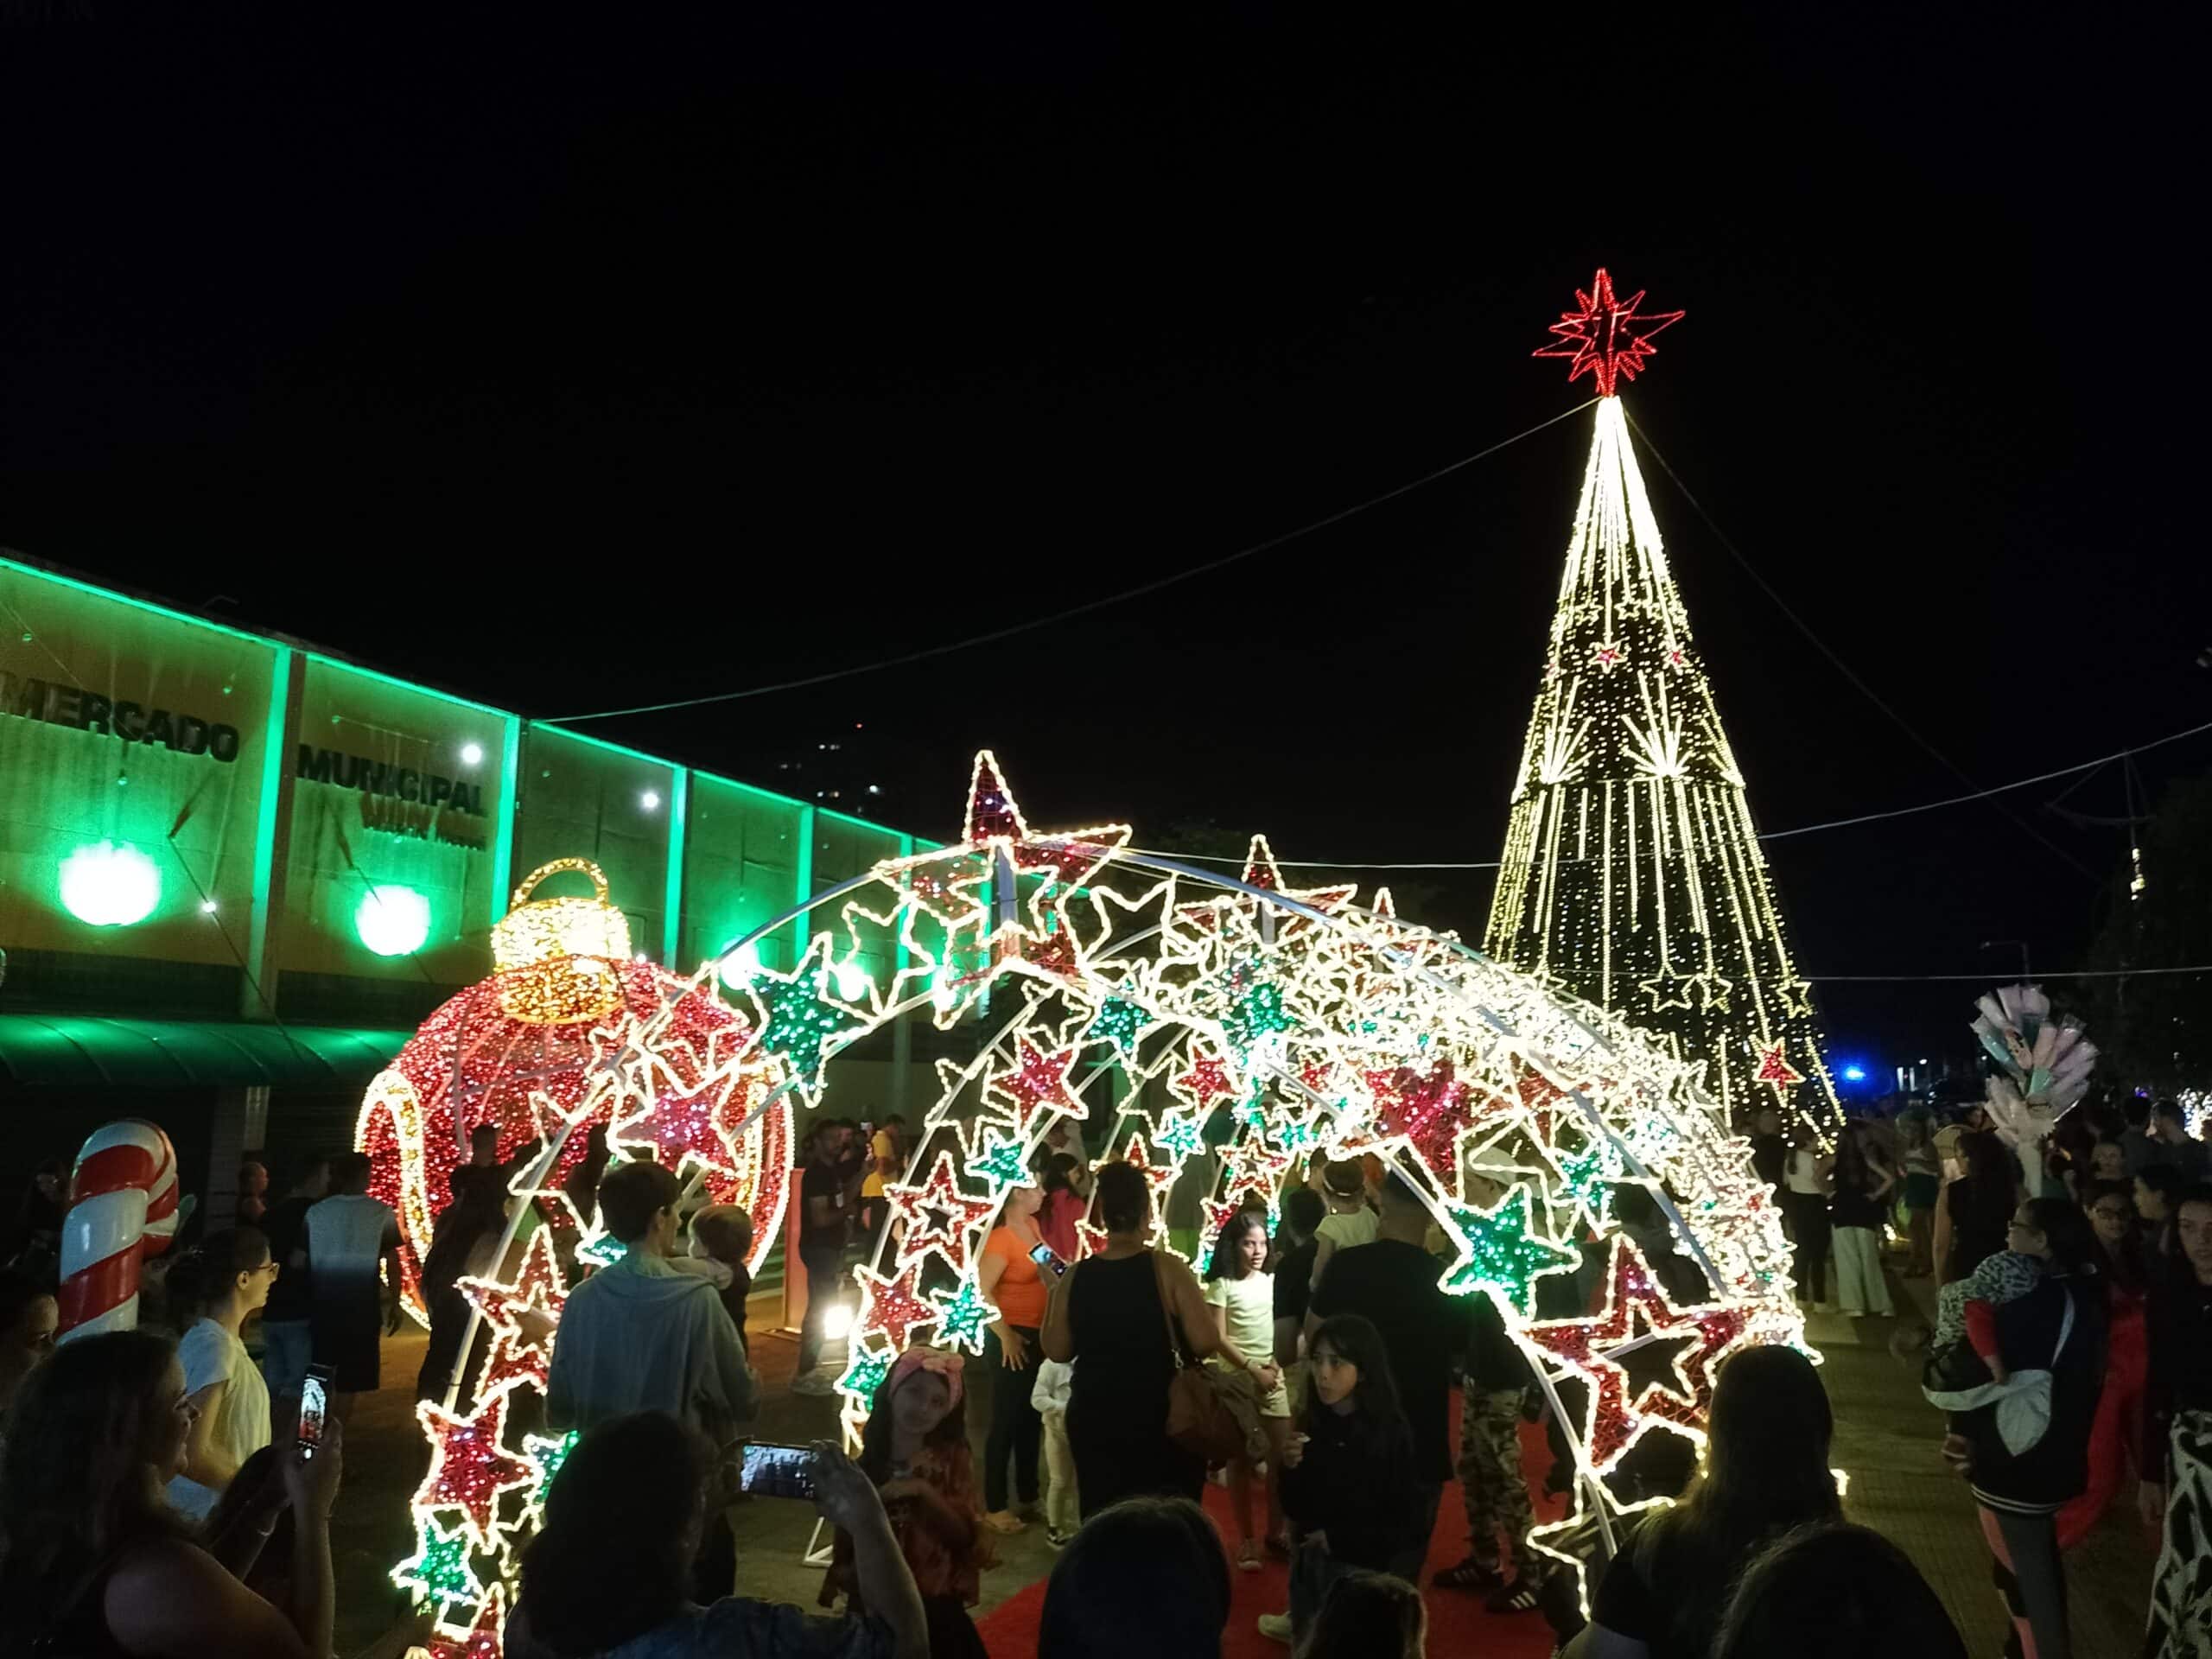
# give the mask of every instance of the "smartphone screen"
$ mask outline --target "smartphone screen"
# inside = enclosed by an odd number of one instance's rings
[[[331,1373],[327,1367],[309,1365],[302,1382],[297,1436],[302,1457],[310,1459],[323,1443],[327,1407],[327,1391]]]
[[[748,1494],[811,1499],[814,1495],[813,1454],[810,1447],[753,1441],[742,1447],[741,1490]]]
[[[1065,1274],[1067,1265],[1047,1243],[1039,1243],[1030,1250],[1029,1256],[1041,1268],[1049,1268],[1057,1276]]]

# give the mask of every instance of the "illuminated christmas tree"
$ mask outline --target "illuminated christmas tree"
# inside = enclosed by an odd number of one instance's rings
[[[1602,269],[1579,308],[1550,328],[1557,340],[1535,354],[1572,359],[1571,380],[1590,374],[1599,392],[1595,427],[1539,693],[1524,746],[1486,938],[1487,951],[1671,1040],[1684,1060],[1703,1064],[1708,1089],[1737,1121],[1769,1104],[1827,1132],[1838,1116],[1808,982],[1796,970],[1737,762],[1716,707],[1633,453],[1617,385],[1639,373],[1652,353],[1651,337],[1683,314],[1638,314],[1641,292],[1622,302]]]

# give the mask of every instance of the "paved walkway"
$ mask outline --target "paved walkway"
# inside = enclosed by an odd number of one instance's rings
[[[1886,1346],[1897,1322],[1815,1313],[1808,1321],[1808,1338],[1825,1357],[1822,1373],[1838,1424],[1834,1461],[1851,1477],[1845,1506],[1850,1519],[1880,1530],[1901,1547],[1943,1599],[1975,1659],[1994,1659],[2009,1628],[1991,1580],[1991,1564],[1971,1494],[1939,1456],[1943,1417],[1920,1395],[1916,1367],[1894,1359]],[[2145,1624],[2156,1546],[2135,1516],[2130,1485],[2091,1535],[2067,1558],[2075,1650],[2085,1659],[2119,1659],[2135,1651]],[[1916,1281],[1909,1291],[1932,1302],[1932,1289]]]
[[[1938,1456],[1942,1416],[1919,1395],[1916,1369],[1895,1360],[1886,1350],[1894,1321],[1815,1314],[1808,1325],[1838,1422],[1834,1462],[1851,1477],[1846,1507],[1851,1518],[1884,1532],[1904,1549],[1946,1602],[1976,1659],[1995,1659],[2006,1633],[1970,1494]],[[334,1530],[339,1571],[340,1653],[364,1646],[404,1612],[404,1600],[385,1575],[411,1546],[406,1503],[425,1465],[412,1414],[412,1382],[424,1341],[414,1334],[385,1343],[383,1376],[391,1386],[359,1402]],[[2154,1554],[2128,1503],[2117,1501],[2097,1530],[2068,1559],[2075,1651],[2086,1659],[2118,1659],[2134,1651],[2144,1624]],[[741,1573],[748,1593],[812,1607],[822,1574],[802,1560],[811,1530],[811,1509],[792,1502],[763,1499],[737,1510]],[[755,1332],[754,1352],[767,1389],[757,1437],[789,1442],[835,1436],[835,1402],[790,1395],[793,1343]],[[1049,1571],[1052,1556],[1038,1526],[999,1543],[1001,1561],[985,1575],[979,1617]],[[970,1432],[981,1448],[982,1412],[970,1409]],[[1907,1288],[1924,1298],[1932,1293],[1918,1282]]]

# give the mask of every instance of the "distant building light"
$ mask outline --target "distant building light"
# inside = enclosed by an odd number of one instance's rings
[[[484,758],[484,750],[480,744],[471,741],[461,746],[460,753],[461,761],[465,765],[473,766],[480,764]]]
[[[657,791],[646,790],[639,796],[641,808],[648,812],[657,810],[662,804],[662,798]]]

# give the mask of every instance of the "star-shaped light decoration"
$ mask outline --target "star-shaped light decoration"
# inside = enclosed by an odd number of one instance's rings
[[[1025,1036],[1017,1039],[1015,1063],[1010,1070],[990,1076],[988,1087],[1012,1103],[1016,1132],[1027,1137],[1040,1112],[1052,1111],[1077,1121],[1088,1119],[1087,1107],[1071,1083],[1069,1074],[1081,1054],[1078,1047],[1047,1051]]]
[[[1196,1115],[1170,1111],[1160,1116],[1153,1138],[1160,1151],[1179,1163],[1202,1152],[1205,1147],[1200,1122]]]
[[[1663,1012],[1671,1008],[1690,1009],[1693,1006],[1692,993],[1695,976],[1667,965],[1652,976],[1638,982],[1639,989],[1649,1001],[1650,1012]]]
[[[523,1441],[524,1455],[531,1462],[537,1474],[526,1504],[526,1513],[534,1519],[541,1520],[550,1487],[569,1454],[582,1438],[580,1430],[556,1435],[524,1434]]]
[[[894,1352],[856,1345],[853,1350],[848,1367],[835,1384],[841,1393],[859,1402],[864,1410],[872,1410],[875,1397],[896,1357]]]
[[[441,1510],[458,1510],[463,1516],[469,1541],[480,1554],[495,1548],[499,1498],[505,1492],[529,1488],[537,1478],[534,1465],[502,1445],[511,1391],[493,1393],[471,1417],[458,1416],[428,1401],[417,1402],[416,1416],[433,1448],[430,1467],[411,1501],[418,1513]]]
[[[866,1267],[857,1268],[855,1276],[862,1289],[864,1303],[855,1330],[880,1332],[895,1352],[906,1351],[912,1328],[935,1324],[943,1316],[943,1303],[938,1299],[923,1295],[919,1288],[920,1266],[916,1262],[908,1264],[896,1277],[887,1278]]]
[[[1576,291],[1580,310],[1562,313],[1560,321],[1548,326],[1556,343],[1537,349],[1532,356],[1571,359],[1570,384],[1586,374],[1593,376],[1599,397],[1615,397],[1618,382],[1635,378],[1656,351],[1650,339],[1684,315],[1683,312],[1638,315],[1637,309],[1645,296],[1641,289],[1625,302],[1618,301],[1608,271],[1599,269],[1590,292]]]
[[[639,1103],[639,1109],[626,1116],[618,1116],[609,1129],[608,1141],[625,1147],[652,1146],[658,1161],[679,1175],[687,1163],[696,1163],[714,1174],[734,1178],[738,1169],[725,1128],[724,1109],[732,1095],[734,1078],[727,1073],[712,1073],[690,1088],[672,1080]],[[740,1090],[741,1103],[747,1095]]]
[[[963,1278],[953,1300],[945,1305],[938,1328],[938,1344],[963,1349],[980,1356],[984,1349],[984,1329],[1000,1317],[1000,1311],[985,1300],[976,1281]]]
[[[1167,1191],[1178,1179],[1180,1168],[1173,1162],[1153,1163],[1147,1154],[1142,1136],[1133,1132],[1122,1154],[1122,1160],[1134,1168],[1145,1179],[1153,1200],[1153,1208],[1156,1224],[1164,1212],[1163,1208]]]
[[[1010,1188],[1030,1184],[1033,1179],[1021,1140],[1003,1135],[995,1126],[986,1122],[978,1126],[976,1143],[967,1161],[967,1173],[982,1178],[995,1196],[1001,1196]]]
[[[429,1652],[432,1659],[501,1659],[503,1634],[506,1617],[505,1586],[495,1584],[487,1591],[468,1630],[457,1633],[443,1629],[433,1630]]]
[[[527,1381],[546,1389],[554,1331],[565,1304],[567,1291],[554,1252],[554,1230],[540,1227],[526,1246],[521,1269],[512,1286],[488,1279],[463,1277],[456,1286],[483,1316],[495,1336],[494,1351],[478,1389],[486,1396],[512,1381]]]
[[[1645,1431],[1662,1422],[1698,1437],[1711,1397],[1713,1370],[1747,1332],[1750,1313],[1742,1306],[1721,1306],[1678,1311],[1662,1291],[1638,1249],[1624,1235],[1614,1236],[1605,1306],[1599,1314],[1580,1319],[1534,1322],[1522,1328],[1523,1338],[1592,1382],[1580,1440],[1590,1469],[1601,1474],[1610,1470]]]
[[[1614,642],[1608,640],[1600,643],[1592,652],[1592,659],[1601,673],[1618,665],[1622,658],[1621,650]]]
[[[394,1567],[389,1579],[397,1588],[416,1590],[422,1598],[438,1603],[442,1619],[454,1604],[477,1604],[485,1596],[484,1586],[472,1567],[471,1556],[475,1551],[466,1528],[446,1529],[427,1516],[420,1517],[416,1552]]]
[[[1470,1085],[1457,1077],[1452,1064],[1447,1058],[1424,1072],[1406,1066],[1366,1074],[1366,1081],[1382,1117],[1385,1132],[1402,1135],[1446,1191],[1459,1191],[1459,1147],[1474,1123],[1475,1109]]]
[[[966,1274],[971,1263],[970,1236],[989,1220],[1001,1201],[995,1197],[972,1197],[960,1190],[952,1152],[940,1150],[923,1183],[886,1184],[883,1193],[895,1221],[905,1224],[899,1258],[901,1263],[917,1262],[927,1250],[937,1249],[957,1273]]]
[[[1789,1089],[1804,1081],[1803,1075],[1794,1068],[1785,1058],[1783,1040],[1777,1039],[1762,1049],[1758,1065],[1754,1075],[1754,1081],[1773,1085],[1778,1096],[1784,1096]]]
[[[746,988],[761,1013],[758,1046],[761,1052],[782,1058],[806,1090],[819,1091],[827,1058],[873,1024],[872,1016],[843,1005],[830,995],[831,980],[828,965],[830,940],[827,934],[817,934],[793,971],[785,976],[765,970],[749,976]]]
[[[1169,1080],[1170,1090],[1190,1103],[1202,1116],[1210,1112],[1216,1099],[1222,1096],[1236,1092],[1236,1086],[1229,1077],[1227,1062],[1218,1057],[1209,1055],[1195,1058],[1187,1070]]]
[[[1577,1251],[1531,1231],[1531,1198],[1527,1184],[1516,1183],[1488,1211],[1445,1200],[1447,1229],[1458,1239],[1459,1255],[1441,1281],[1443,1289],[1458,1295],[1484,1289],[1497,1293],[1523,1318],[1533,1312],[1536,1279],[1552,1274],[1572,1270],[1580,1262]]]
[[[1119,995],[1106,998],[1083,1033],[1084,1041],[1109,1041],[1123,1054],[1134,1052],[1140,1033],[1153,1021],[1151,1014],[1139,1003]]]

